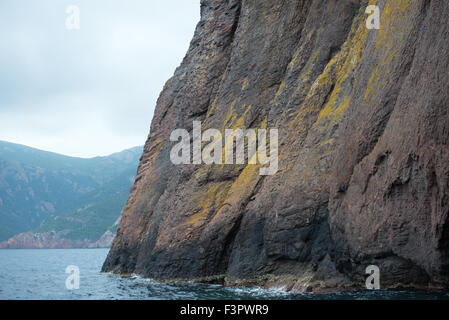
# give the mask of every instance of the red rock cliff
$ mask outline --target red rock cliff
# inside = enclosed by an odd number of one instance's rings
[[[380,267],[383,286],[446,284],[449,264],[449,50],[449,2],[434,0],[386,0],[372,1],[340,0],[318,1],[288,0],[282,1],[202,0],[201,17],[187,55],[161,93],[134,186],[122,217],[122,221],[103,270],[124,273],[135,273],[158,279],[220,279],[228,283],[287,283],[298,290],[327,286],[364,285],[365,268],[372,263]],[[177,128],[192,129],[193,120],[202,121],[203,128],[279,128],[279,170],[274,176],[260,176],[258,165],[193,165],[175,166],[170,161],[170,133]],[[381,21],[380,30],[367,30],[365,9],[371,3],[380,7]]]

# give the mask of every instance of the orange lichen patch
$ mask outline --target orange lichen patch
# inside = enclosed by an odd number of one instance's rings
[[[323,141],[320,143],[320,147],[323,147],[331,144],[334,143],[335,139],[334,138],[330,138],[330,139]]]
[[[162,138],[157,138],[153,143],[150,150],[150,155],[149,160],[153,160],[157,155],[160,151],[161,147],[162,148],[164,141]]]
[[[286,86],[287,86],[284,81],[282,81],[279,87],[277,93],[276,91],[275,98],[276,98],[280,95]]]
[[[232,184],[229,190],[226,194],[226,199],[222,203],[221,207],[226,204],[231,207],[235,207],[245,199],[250,196],[254,187],[260,178],[259,171],[261,164],[248,164],[241,173],[238,177]],[[261,122],[260,128],[265,129],[267,128],[267,118]],[[219,218],[220,214],[224,209],[220,208],[216,214],[213,219]],[[249,159],[248,163],[255,160],[257,156],[258,149],[251,159]],[[257,128],[256,133],[257,135]]]
[[[211,113],[215,110],[218,99],[218,93],[215,97],[213,102],[211,106],[210,106],[208,111],[206,115],[206,119],[210,117]]]
[[[321,122],[323,119],[331,117],[335,121],[340,118],[348,106],[350,101],[350,91],[344,95],[341,88],[350,75],[352,71],[361,61],[364,49],[367,34],[367,30],[363,19],[359,18],[354,20],[348,39],[343,45],[341,50],[329,63],[324,72],[318,80],[318,85],[323,85],[324,81],[321,77],[327,80],[336,78],[334,89],[327,103],[318,116],[317,123]],[[332,72],[332,75],[327,74]]]
[[[334,62],[331,61],[328,65],[324,71],[315,81],[310,87],[308,93],[297,114],[292,124],[293,125],[301,124],[308,114],[315,112],[320,108],[323,102],[321,98],[323,96],[323,92],[325,92],[331,88],[333,82],[331,69]]]
[[[322,137],[320,142],[302,150],[295,165],[299,164],[302,169],[301,179],[305,181],[315,181],[320,184],[322,179],[327,179],[327,173],[321,169],[327,167],[327,162],[331,159],[333,152],[334,132],[331,128],[342,116],[349,105],[351,98],[352,89],[350,83],[350,77],[353,72],[361,62],[364,51],[367,34],[367,29],[365,23],[364,7],[353,23],[349,34],[345,42],[341,47],[340,51],[331,59],[323,71],[316,79],[310,87],[308,91],[305,99],[293,123],[297,130],[301,130],[305,125],[305,121],[314,121],[311,130],[318,136]],[[326,96],[330,97],[325,101]]]
[[[301,45],[295,52],[292,59],[288,65],[288,69],[291,70],[299,64],[304,65],[306,57],[303,54],[306,46],[310,41],[312,37],[316,30],[312,30],[307,34],[306,38]],[[302,84],[308,81],[311,73],[316,62],[319,56],[320,52],[319,50],[316,50],[311,56],[308,60],[306,65],[302,70],[300,76],[298,77],[299,81],[298,85],[296,89],[298,91]],[[272,104],[275,101],[277,97],[275,96],[271,101]]]
[[[299,56],[301,52],[301,50],[297,50],[293,57],[288,66],[291,69],[295,67],[293,66],[296,66],[298,62]]]
[[[236,104],[237,100],[234,100],[231,104],[228,112],[225,119],[224,124],[224,128],[228,128],[232,126],[233,122],[234,122],[238,115],[235,111],[234,108]]]
[[[245,127],[245,121],[248,113],[252,108],[251,104],[247,106],[243,114],[239,117],[237,113],[234,109],[236,102],[236,100],[234,100],[230,107],[224,123],[224,127],[222,131],[223,138],[225,135],[225,129],[244,129]],[[224,152],[225,147],[224,145],[223,150]]]
[[[217,136],[214,136],[214,137],[211,143],[211,141],[202,141],[201,148],[201,150],[204,150],[205,146],[209,146],[207,147],[211,149],[209,150],[215,150],[215,148],[218,144],[222,145],[224,140]],[[223,133],[221,137],[222,138],[223,138]]]
[[[381,78],[381,74],[380,70],[379,65],[377,65],[372,72],[368,81],[366,90],[364,95],[364,99],[365,101],[369,101],[374,95],[376,90],[377,82],[378,84]]]
[[[230,125],[227,129],[230,129],[235,130],[240,129],[244,130],[246,127],[245,122],[248,112],[252,109],[252,105],[248,105],[242,116],[238,119],[232,127],[231,129]],[[223,163],[221,166],[222,169],[225,164],[225,153],[226,149],[230,144],[234,142],[233,138],[232,140],[225,140],[223,146],[222,151],[222,155]],[[222,135],[225,139],[225,133],[223,129]]]
[[[320,113],[318,117],[318,122],[327,117],[332,116],[338,118],[340,118],[348,106],[350,101],[350,97],[346,97],[341,104],[337,104],[337,94],[336,94],[332,96],[330,101]]]
[[[245,90],[249,82],[248,78],[245,78],[243,81],[241,88],[242,91]]]
[[[191,203],[197,203],[196,207],[199,211],[188,218],[187,224],[191,224],[196,225],[200,223],[207,218],[209,212],[212,212],[216,210],[221,206],[225,199],[231,185],[231,182],[221,182],[217,183],[211,183],[205,191],[201,189],[196,192],[192,197],[187,206]]]
[[[213,221],[219,218],[221,214],[225,209],[224,205],[228,205],[225,207],[232,207],[237,208],[241,202],[250,196],[255,186],[260,178],[259,171],[260,165],[247,165],[239,176],[232,185],[227,193],[226,199],[223,201],[222,206],[218,211],[212,220]]]
[[[235,129],[241,129],[245,128],[245,120],[249,111],[251,110],[252,106],[250,105],[248,105],[242,116],[236,121],[234,126],[232,127]]]
[[[232,185],[231,189],[229,191],[229,197],[237,195],[243,195],[248,193],[248,187],[258,180],[259,176],[259,171],[260,165],[247,165],[240,175]]]
[[[261,129],[267,129],[267,125],[268,121],[266,118],[261,122],[261,126],[260,124]]]
[[[224,73],[221,79],[221,82],[224,82],[227,78],[229,72],[229,68],[227,68]]]
[[[409,20],[409,13],[413,3],[417,1],[409,0],[390,0],[386,2],[385,6],[382,11],[381,22],[381,28],[379,29],[379,33],[377,43],[377,47],[384,49],[386,45],[390,46],[394,45],[395,39],[391,36],[396,32],[402,33],[403,31],[399,29],[399,25],[403,26],[403,24],[398,24],[398,20]]]
[[[311,76],[319,57],[321,53],[321,49],[316,49],[312,54],[305,65],[300,74],[298,77],[298,81],[297,86],[295,90],[295,93],[291,96],[296,96],[299,92],[303,95],[304,95],[310,90]],[[303,51],[302,47],[300,50]],[[275,98],[273,98],[274,102]]]
[[[311,30],[307,35],[306,37],[306,41],[303,41],[302,45],[298,48],[293,56],[293,57],[288,66],[291,70],[292,69],[300,62],[302,62],[304,61],[302,57],[300,61],[300,58],[301,54],[303,51],[305,46],[311,39],[314,33],[314,30]]]
[[[370,75],[364,97],[364,101],[370,101],[379,90],[378,85],[383,77],[387,74],[391,72],[390,67],[396,59],[400,57],[401,49],[407,37],[413,29],[414,22],[412,11],[412,7],[420,2],[416,0],[389,0],[385,5],[382,11],[380,30],[379,29],[376,45],[379,55],[378,62]]]

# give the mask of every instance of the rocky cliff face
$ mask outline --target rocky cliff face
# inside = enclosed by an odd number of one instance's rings
[[[449,264],[449,54],[449,2],[433,0],[391,0],[367,1],[345,0],[313,1],[291,0],[280,1],[202,0],[201,17],[186,57],[161,93],[136,180],[123,213],[121,224],[103,270],[124,273],[135,273],[158,279],[179,279],[222,280],[228,283],[284,283],[296,290],[352,285],[364,287],[365,267],[371,264],[380,266],[382,286],[446,284]],[[202,121],[203,128],[279,128],[279,170],[274,176],[260,176],[258,165],[173,165],[170,160],[170,133],[177,128],[192,129],[193,120]],[[365,10],[369,4],[378,4],[381,14],[380,30],[367,30]]]

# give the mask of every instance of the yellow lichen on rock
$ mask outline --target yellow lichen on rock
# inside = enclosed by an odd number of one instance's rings
[[[219,207],[223,202],[228,192],[231,182],[221,182],[219,183],[213,183],[208,187],[206,191],[202,190],[197,191],[192,197],[189,202],[195,203],[198,202],[196,206],[199,211],[188,218],[187,223],[190,224],[196,225],[200,223],[207,218],[207,214],[213,211]]]
[[[388,0],[382,11],[380,28],[378,34],[376,45],[379,56],[378,62],[374,67],[368,81],[364,97],[365,101],[369,102],[379,90],[378,85],[382,77],[391,72],[390,67],[393,63],[400,55],[402,46],[405,42],[406,37],[410,34],[413,27],[412,6],[418,2],[414,0]]]
[[[354,21],[347,41],[343,45],[341,50],[331,61],[326,69],[327,70],[330,65],[336,79],[336,81],[334,89],[327,103],[318,116],[317,122],[319,122],[326,118],[332,117],[334,122],[341,117],[348,106],[351,98],[350,91],[346,93],[342,93],[342,87],[351,74],[352,70],[356,68],[360,63],[362,59],[367,34],[367,30],[364,23],[364,19],[360,17]]]

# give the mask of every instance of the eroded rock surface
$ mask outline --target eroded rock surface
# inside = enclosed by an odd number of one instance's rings
[[[364,287],[365,267],[374,263],[381,268],[383,286],[447,284],[449,236],[449,114],[449,60],[449,3],[445,1],[378,0],[381,13],[381,30],[367,30],[365,8],[377,1],[336,0],[322,1],[278,1],[202,0],[201,18],[185,59],[161,93],[137,175],[114,243],[102,270],[122,273],[135,273],[158,279],[220,279],[228,283],[287,284],[289,289],[301,290],[354,285]],[[279,128],[279,171],[274,176],[260,176],[258,165],[173,165],[170,161],[170,133],[177,128],[191,129],[194,120],[202,122],[204,128]]]

